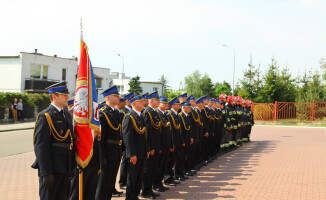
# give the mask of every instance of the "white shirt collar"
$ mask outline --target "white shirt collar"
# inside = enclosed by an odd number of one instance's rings
[[[125,108],[127,108],[130,112],[132,108],[128,107],[130,106],[125,106]]]
[[[176,111],[172,109],[171,110],[177,115],[178,114],[177,111]]]
[[[166,112],[163,111],[159,108],[157,109],[164,114]]]
[[[51,104],[60,112],[62,109],[52,103]]]
[[[135,111],[139,116],[141,116],[141,112],[138,111],[134,109],[131,110]]]
[[[152,106],[148,105],[148,107],[153,108],[151,109],[155,110]]]
[[[182,112],[187,116],[189,115],[183,111]]]

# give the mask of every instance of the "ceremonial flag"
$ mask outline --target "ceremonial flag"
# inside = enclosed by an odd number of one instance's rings
[[[97,98],[97,94],[94,76],[92,67],[89,55],[87,46],[81,38],[81,44],[79,66],[77,75],[76,90],[74,100],[74,108],[73,112],[75,124],[75,135],[76,159],[78,164],[83,168],[87,166],[92,157],[93,153],[93,144],[94,138],[100,131],[100,125],[98,117],[99,116]]]

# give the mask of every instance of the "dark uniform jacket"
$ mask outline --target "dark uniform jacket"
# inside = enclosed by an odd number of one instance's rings
[[[190,113],[189,114],[190,116],[189,117],[191,128],[191,137],[195,140],[193,141],[198,141],[198,140],[200,137],[199,131],[200,127],[200,117],[197,111],[193,108],[192,108]]]
[[[121,124],[119,111],[117,109],[113,109],[108,105],[106,104],[100,109],[99,114],[99,119],[101,126],[101,139],[100,144],[102,149],[101,154],[101,158],[105,158],[112,161],[119,160],[120,156],[119,151],[117,154],[117,150],[119,150],[116,145],[109,142],[110,141],[107,140],[120,142],[121,139],[122,140],[121,130]],[[121,141],[120,146],[123,142]]]
[[[162,150],[161,137],[161,126],[160,119],[157,112],[152,108],[153,107],[148,106],[143,113],[145,122],[147,128],[148,136],[148,140],[149,150],[153,150],[158,151]]]
[[[231,126],[230,122],[229,113],[228,105],[224,105],[223,109],[221,110],[222,114],[222,122],[221,122],[223,127],[226,128],[230,127]]]
[[[179,113],[181,124],[181,132],[183,137],[184,143],[185,141],[185,146],[188,147],[190,146],[191,132],[191,127],[189,117],[189,113],[187,117],[186,114],[183,112],[181,112]]]
[[[201,109],[202,121],[204,128],[204,129],[205,132],[203,133],[208,132],[210,135],[212,131],[211,124],[210,111],[208,107],[206,105],[202,111]]]
[[[232,129],[238,129],[238,121],[239,121],[236,107],[231,105],[228,105],[228,106],[230,121]]]
[[[168,113],[168,114],[172,129],[172,133],[173,143],[175,148],[179,148],[185,143],[181,134],[181,127],[179,115],[174,112],[175,111],[170,110]]]
[[[129,158],[133,156],[137,156],[137,159],[145,159],[147,156],[147,151],[148,151],[146,139],[147,133],[146,129],[146,125],[142,115],[140,116],[133,110],[131,110],[130,113],[126,114],[123,123],[122,127],[123,125],[122,133],[124,141],[126,148],[126,157]]]
[[[164,112],[164,113],[158,109],[157,108],[157,112],[161,121],[162,126],[161,127],[161,133],[162,149],[166,149],[167,150],[171,148],[173,148],[173,142],[172,133],[171,124],[169,120],[169,118],[167,112]]]
[[[72,144],[74,136],[73,133],[73,128],[71,118],[69,112],[63,109],[63,115],[60,115],[58,110],[51,104],[51,105],[40,113],[36,121],[34,132],[34,151],[36,156],[36,160],[31,167],[39,169],[39,176],[44,176],[57,173],[58,174],[70,175],[72,171],[75,166],[75,156]],[[53,127],[48,122],[46,117],[46,113],[50,116]],[[70,134],[66,132],[70,130]],[[67,134],[66,139],[64,136]]]

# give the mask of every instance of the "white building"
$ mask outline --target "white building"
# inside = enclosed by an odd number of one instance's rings
[[[62,81],[68,81],[68,88],[72,94],[75,92],[76,77],[78,65],[78,61],[77,58],[65,58],[57,57],[56,55],[52,56],[43,55],[38,53],[36,49],[34,53],[30,53],[22,52],[17,56],[0,56],[0,92],[14,92],[25,93],[23,92],[37,93],[46,92],[45,88],[55,83]]]
[[[44,55],[40,53],[39,54],[36,48],[34,53],[21,52],[19,56],[0,56],[0,92],[15,92],[22,93],[26,92],[33,93],[46,93],[45,88],[57,82],[66,81],[68,82],[68,88],[72,96],[74,95],[75,91],[76,80],[78,67],[78,58],[60,58],[62,57]],[[98,95],[98,101],[100,102],[104,101],[103,95],[100,94],[105,90],[114,85],[117,86],[120,94],[128,94],[130,77],[118,72],[111,72],[109,68],[92,67],[95,78]],[[163,83],[159,82],[148,82],[140,81],[144,93],[149,92],[158,91],[159,95],[163,95]]]

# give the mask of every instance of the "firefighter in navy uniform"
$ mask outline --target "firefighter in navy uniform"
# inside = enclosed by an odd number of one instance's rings
[[[147,129],[147,134],[149,150],[150,154],[149,159],[146,160],[144,170],[144,175],[142,192],[142,196],[145,198],[155,199],[156,197],[161,195],[158,193],[154,193],[152,189],[153,189],[153,183],[155,172],[154,170],[158,167],[159,163],[159,155],[162,150],[161,135],[161,122],[158,114],[155,109],[159,106],[159,97],[157,92],[154,92],[148,95],[149,104],[148,107],[144,110],[143,114]]]
[[[191,105],[191,112],[188,114],[191,116],[189,116],[191,127],[191,138],[193,138],[193,143],[190,147],[189,159],[191,164],[190,165],[191,171],[187,172],[190,174],[185,174],[189,176],[196,174],[197,170],[199,169],[197,166],[198,160],[196,156],[197,152],[198,150],[199,152],[199,134],[200,120],[199,115],[195,109],[196,105],[196,100],[194,96],[192,95],[190,95],[187,99],[187,100]]]
[[[245,136],[245,142],[250,142],[250,136],[252,127],[254,124],[254,118],[253,113],[251,109],[252,101],[248,99],[248,100],[245,101],[247,112],[247,117],[248,119],[246,131],[244,138]]]
[[[153,183],[154,190],[158,191],[159,192],[164,192],[169,189],[168,187],[164,187],[162,183],[162,182],[164,178],[165,171],[170,153],[174,151],[171,126],[168,115],[167,114],[167,110],[169,107],[168,100],[165,96],[161,96],[160,98],[160,102],[159,106],[156,110],[158,114],[161,121],[161,125],[162,147],[162,151],[159,155],[159,162],[158,166],[155,170],[155,173]]]
[[[221,143],[222,127],[222,114],[221,105],[218,99],[215,99],[214,106],[215,116],[214,114],[215,122],[216,135],[215,144],[216,156],[218,156],[219,155],[221,150],[220,147]]]
[[[164,183],[169,186],[176,186],[174,185],[181,183],[174,180],[180,180],[184,181],[185,179],[184,175],[182,174],[183,168],[183,164],[181,158],[181,148],[185,145],[181,132],[180,118],[178,114],[178,110],[182,107],[177,97],[175,97],[168,103],[171,107],[171,109],[168,114],[172,129],[172,137],[174,146],[174,150],[175,151],[171,152],[170,158],[167,165],[167,168],[164,179]],[[174,168],[174,170],[171,169]]]
[[[122,130],[123,138],[126,149],[126,156],[127,160],[129,160],[127,184],[126,195],[126,200],[139,200],[138,196],[140,192],[142,184],[144,172],[144,164],[145,160],[149,155],[148,151],[147,136],[147,131],[145,122],[143,116],[141,112],[143,109],[143,101],[141,96],[137,95],[128,100],[132,105],[132,109],[125,117],[122,124],[123,129]]]
[[[192,156],[191,154],[192,152],[190,151],[191,147],[193,144],[193,139],[191,134],[191,130],[190,117],[189,115],[191,111],[191,104],[187,101],[181,104],[182,108],[182,110],[179,114],[181,123],[181,134],[182,134],[185,145],[182,149],[181,154],[182,160],[184,164],[184,174],[188,176],[192,176],[194,175],[191,171],[191,161],[190,157]]]
[[[96,191],[95,200],[104,200],[111,199],[114,186],[116,181],[116,177],[119,167],[121,156],[121,147],[122,143],[121,128],[121,123],[119,113],[115,108],[119,102],[119,95],[118,90],[116,86],[113,86],[106,90],[102,93],[105,98],[106,104],[100,109],[99,114],[99,119],[101,126],[101,140],[99,144],[101,148],[101,172],[99,178],[98,185]]]
[[[232,131],[232,136],[231,134],[229,145],[230,143],[230,147],[232,150],[236,148],[236,138],[238,131],[238,123],[239,121],[237,112],[236,107],[236,97],[234,96],[229,96],[228,98],[229,104],[228,109],[229,107],[229,115],[231,123]]]
[[[183,103],[186,101],[187,101],[187,93],[184,93],[178,96],[178,99],[181,105]],[[178,111],[179,114],[182,110],[181,107]]]
[[[210,99],[207,95],[205,95],[203,100],[205,105],[203,111],[203,121],[204,127],[205,127],[208,134],[205,134],[205,135],[203,139],[203,154],[205,161],[209,162],[213,162],[212,161],[210,157],[211,152],[209,151],[211,150],[210,147],[213,130],[212,129],[211,110],[208,106]]]
[[[119,183],[120,189],[126,189],[127,180],[127,176],[129,160],[126,159],[126,153],[124,143],[122,146],[122,155],[120,167],[120,172]],[[132,92],[131,92],[127,94],[126,94],[124,98],[126,103],[125,107],[121,110],[122,115],[123,113],[122,120],[126,114],[130,112],[132,108],[131,104],[129,100],[136,95]]]
[[[41,200],[63,200],[68,199],[67,192],[70,181],[69,179],[75,171],[75,158],[73,142],[74,137],[73,132],[73,126],[69,112],[63,109],[67,104],[69,93],[66,82],[61,82],[52,85],[46,89],[48,90],[51,103],[48,108],[40,112],[36,120],[33,138],[34,148],[36,159],[32,166],[32,168],[38,169],[39,183],[39,195]]]

